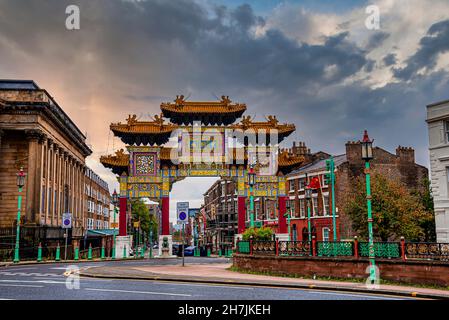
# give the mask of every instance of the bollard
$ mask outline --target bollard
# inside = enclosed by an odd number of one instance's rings
[[[74,256],[74,260],[77,261],[79,260],[79,247],[77,246],[75,247]]]
[[[211,253],[211,251],[209,247],[207,250],[207,257],[210,257]]]
[[[92,260],[92,248],[91,244],[89,244],[88,255],[88,260]]]
[[[104,260],[105,258],[105,249],[103,245],[101,248],[101,259]]]
[[[359,257],[358,239],[357,236],[354,236],[354,256],[357,260]]]
[[[141,251],[141,258],[144,258],[145,252],[145,248],[142,248]]]
[[[42,260],[42,247],[40,242],[38,248],[38,253],[37,262],[41,262]]]
[[[219,257],[222,257],[222,248],[218,248]]]
[[[55,261],[60,261],[60,247],[59,242],[58,242],[56,250],[56,254]]]
[[[140,256],[141,252],[141,248],[139,248],[141,247],[137,248],[137,250],[136,250],[134,258],[136,259]]]
[[[150,246],[150,250],[149,257],[152,258],[153,258],[153,250],[152,246]]]
[[[116,258],[116,254],[115,253],[116,250],[115,246],[115,242],[112,248],[111,258],[114,259]]]
[[[126,244],[123,248],[123,258],[126,258]]]

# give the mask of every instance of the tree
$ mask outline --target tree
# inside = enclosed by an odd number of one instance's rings
[[[156,218],[154,215],[150,215],[149,210],[146,204],[140,199],[136,199],[131,201],[131,205],[132,221],[140,221],[140,226],[141,230],[145,232],[149,237],[150,231],[150,227],[152,224],[153,236],[153,240],[157,238],[158,226]]]
[[[422,180],[420,189],[414,193],[421,201],[424,208],[429,214],[425,218],[420,221],[421,226],[424,230],[424,240],[427,242],[436,242],[436,227],[435,223],[434,202],[433,197],[430,180],[426,178]]]
[[[251,227],[251,228],[246,229],[244,233],[242,235],[243,240],[248,241],[252,235],[254,240],[271,240],[272,238],[273,231],[271,228],[267,227],[255,228]]]
[[[384,241],[398,241],[402,235],[409,241],[418,241],[426,238],[426,225],[433,217],[432,213],[427,210],[423,204],[423,200],[414,192],[409,192],[405,186],[398,181],[390,179],[383,175],[375,172],[371,177],[373,226],[374,237]],[[345,212],[351,219],[354,231],[363,238],[368,239],[368,231],[365,177],[359,177],[356,181],[353,192],[348,193],[344,206]]]

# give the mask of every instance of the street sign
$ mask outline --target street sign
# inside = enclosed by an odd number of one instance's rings
[[[111,223],[111,228],[118,228],[118,223]]]
[[[177,202],[177,220],[178,224],[182,224],[187,222],[188,220],[189,202]]]
[[[63,214],[62,223],[62,228],[67,229],[72,228],[72,220],[71,213],[65,213]]]

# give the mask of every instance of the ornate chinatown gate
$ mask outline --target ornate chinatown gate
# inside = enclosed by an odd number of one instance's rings
[[[279,212],[277,233],[281,236],[287,233],[286,219],[284,215],[286,211],[286,183],[284,175],[304,162],[303,156],[294,156],[285,151],[279,151],[278,144],[295,130],[294,124],[279,124],[275,116],[268,116],[266,122],[254,122],[249,116],[236,123],[236,119],[241,117],[246,109],[246,104],[233,104],[228,97],[222,96],[222,101],[208,102],[195,102],[185,101],[184,96],[177,96],[173,103],[161,103],[161,115],[157,115],[150,121],[138,121],[136,115],[129,116],[126,123],[112,123],[109,129],[127,145],[127,154],[123,149],[116,151],[114,155],[101,156],[100,161],[106,167],[111,168],[113,172],[119,176],[120,188],[119,236],[126,236],[126,213],[128,199],[145,197],[160,203],[162,211],[160,245],[164,237],[169,240],[169,249],[171,255],[171,237],[169,233],[169,194],[174,183],[187,177],[198,177],[217,176],[236,181],[238,188],[238,234],[244,233],[246,218],[246,199],[249,195],[248,174],[249,166],[253,166],[256,173],[253,195],[259,197],[277,197]],[[169,118],[168,124],[164,118]]]

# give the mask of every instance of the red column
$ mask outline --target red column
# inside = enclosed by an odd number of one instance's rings
[[[278,219],[278,227],[279,233],[286,233],[288,232],[287,221],[285,216],[284,215],[286,212],[286,201],[287,197],[285,196],[279,196],[278,199],[279,214]]]
[[[170,235],[169,224],[169,197],[162,197],[162,215],[161,219],[162,231],[162,235]]]
[[[126,236],[127,234],[127,198],[125,197],[120,197],[119,200],[119,236]]]
[[[238,199],[238,234],[242,234],[245,230],[246,210],[246,197],[242,196],[239,196]]]

